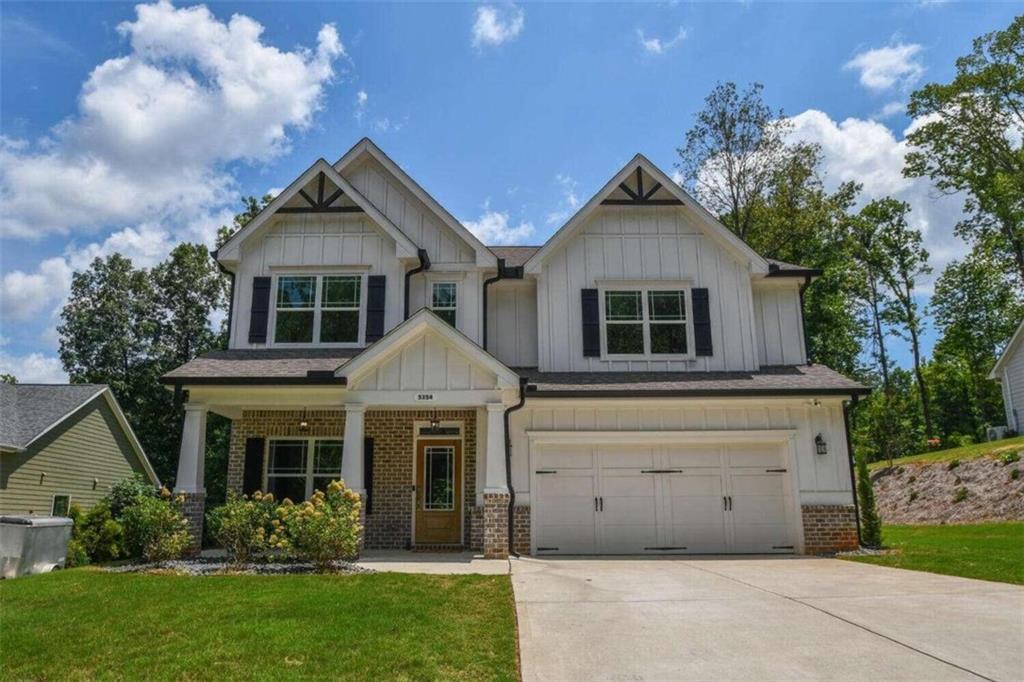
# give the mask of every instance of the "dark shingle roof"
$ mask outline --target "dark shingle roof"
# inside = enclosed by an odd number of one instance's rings
[[[99,384],[50,385],[39,384],[0,384],[0,445],[23,448],[51,426],[102,392],[107,386]]]
[[[515,267],[523,265],[531,256],[542,248],[541,246],[490,246],[489,249],[494,253],[496,257],[505,259],[506,266],[511,267]]]
[[[331,381],[327,374],[332,372],[363,350],[362,348],[331,348],[327,349],[239,349],[214,351],[194,359],[164,375],[161,380],[165,383],[200,383],[205,380],[210,383],[226,383],[232,380],[240,380],[239,383],[271,383],[306,382],[310,380]]]
[[[823,365],[801,365],[797,366],[765,366],[755,372],[540,372],[535,369],[521,369],[516,371],[522,376],[528,377],[531,388],[537,395],[624,396],[663,395],[668,396],[755,395],[803,395],[826,394],[846,395],[866,393],[870,390]]]

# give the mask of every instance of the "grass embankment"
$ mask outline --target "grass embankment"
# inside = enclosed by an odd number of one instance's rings
[[[1024,449],[1024,436],[937,451],[932,451],[900,458],[893,460],[894,466],[916,463],[925,464],[947,462],[954,460],[964,461],[984,457],[996,457],[1008,452]],[[888,468],[889,464],[888,460],[881,460],[869,464],[869,468],[873,470]]]

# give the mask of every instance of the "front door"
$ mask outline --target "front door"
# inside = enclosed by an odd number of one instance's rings
[[[461,515],[462,465],[461,440],[421,440],[417,442],[416,463],[416,485],[415,544],[461,544]]]

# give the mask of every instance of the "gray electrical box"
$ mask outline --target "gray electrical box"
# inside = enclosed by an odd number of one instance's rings
[[[27,515],[23,516],[0,516],[0,577],[11,578],[27,574],[48,572],[56,568],[61,568],[65,565],[67,547],[71,534],[73,523],[70,518],[63,517]]]

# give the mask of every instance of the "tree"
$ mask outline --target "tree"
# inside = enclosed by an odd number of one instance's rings
[[[0,375],[0,383],[14,385],[18,383],[17,377],[12,374],[4,373]]]
[[[681,159],[677,166],[682,173],[686,184],[691,187],[704,206],[720,217],[724,224],[742,239],[746,239],[754,225],[754,206],[765,194],[796,147],[785,144],[785,136],[790,129],[781,112],[770,109],[762,99],[763,85],[754,83],[741,93],[733,82],[718,84],[706,98],[693,126],[686,134],[686,146],[676,149]]]
[[[217,247],[220,248],[236,232],[242,228],[268,205],[272,202],[275,197],[274,195],[266,194],[259,199],[253,196],[248,196],[242,197],[243,211],[235,215],[231,226],[225,225],[221,226],[218,230],[217,237]]]
[[[948,84],[928,84],[912,94],[907,113],[917,122],[906,138],[910,148],[904,173],[909,177],[930,177],[943,192],[966,192],[965,211],[969,217],[957,226],[957,233],[971,243],[991,249],[994,256],[1006,263],[1003,271],[1013,271],[1016,288],[1024,286],[1024,130],[1024,19],[1024,15],[1016,17],[1006,30],[993,32],[975,39],[972,52],[956,60],[956,77]]]
[[[165,261],[153,268],[152,273],[156,304],[159,314],[156,344],[162,367],[168,371],[213,348],[217,339],[209,324],[211,314],[224,309],[226,301],[225,283],[205,246],[201,244],[183,243],[175,247]]]
[[[880,244],[880,226],[868,209],[872,205],[868,204],[852,224],[852,238],[853,248],[850,255],[860,268],[862,281],[857,294],[868,313],[873,347],[872,353],[881,374],[883,389],[887,395],[890,391],[891,386],[890,377],[891,371],[886,344],[887,332],[883,324],[883,312],[891,303],[882,281],[881,273],[885,268],[885,257]]]
[[[861,534],[861,541],[864,546],[871,548],[877,548],[882,546],[882,523],[878,512],[874,495],[873,485],[865,457],[857,457],[857,490],[860,516]]]
[[[922,312],[914,294],[919,279],[932,272],[928,262],[928,252],[923,248],[921,232],[909,226],[907,218],[910,212],[909,204],[888,197],[870,202],[860,213],[877,227],[877,253],[878,275],[887,288],[889,295],[882,311],[883,319],[911,344],[914,372],[924,421],[925,433],[929,438],[933,436],[928,391],[922,369],[922,360],[920,338],[923,328]]]

